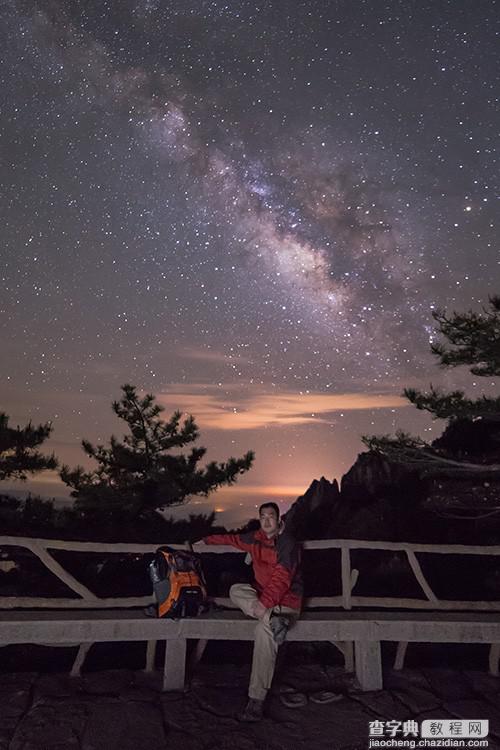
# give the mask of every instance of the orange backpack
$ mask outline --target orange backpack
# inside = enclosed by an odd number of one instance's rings
[[[163,546],[157,549],[155,556],[149,567],[149,571],[158,608],[157,616],[161,618],[166,617],[176,618],[195,617],[205,609],[207,604],[207,598],[206,587],[200,561],[195,554],[182,550],[177,550],[167,546]]]

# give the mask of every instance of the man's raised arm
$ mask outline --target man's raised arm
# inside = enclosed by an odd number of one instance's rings
[[[247,538],[247,534],[242,535],[240,534],[232,534],[229,533],[225,534],[217,534],[206,536],[192,546],[196,548],[196,546],[201,544],[210,545],[226,545],[231,546],[243,551],[249,551],[252,546],[251,542]]]

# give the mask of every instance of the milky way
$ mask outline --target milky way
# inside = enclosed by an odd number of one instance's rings
[[[298,482],[314,471],[328,472],[334,453],[345,467],[359,449],[359,432],[377,428],[376,406],[364,406],[365,420],[342,423],[338,402],[323,402],[323,394],[397,395],[406,384],[425,387],[434,375],[428,349],[435,306],[468,310],[499,290],[500,264],[494,224],[498,174],[494,140],[498,118],[495,83],[495,2],[301,2],[263,3],[192,0],[134,3],[11,0],[4,6],[2,156],[2,359],[0,373],[5,392],[1,407],[17,419],[53,419],[58,449],[75,451],[79,437],[104,438],[111,429],[101,415],[123,381],[160,394],[182,394],[181,409],[201,408],[200,389],[211,397],[219,388],[221,408],[231,415],[259,403],[263,393],[284,399],[312,393],[330,432],[311,432],[311,416],[294,412],[288,433],[281,418],[255,416],[236,425],[231,445],[208,418],[210,447],[217,452],[263,445],[268,456],[255,470],[254,482],[268,484],[270,462],[280,474],[297,465],[297,443],[312,445]],[[393,404],[383,403],[382,428],[397,427]],[[431,428],[405,411],[404,420],[420,430]]]

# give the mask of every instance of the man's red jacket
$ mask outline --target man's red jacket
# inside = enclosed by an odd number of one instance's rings
[[[238,534],[224,534],[207,536],[202,541],[208,545],[229,545],[250,553],[252,559],[256,588],[259,594],[259,600],[267,608],[272,608],[279,605],[301,610],[303,589],[300,568],[300,548],[296,541],[285,532],[269,540],[261,528],[255,531]]]

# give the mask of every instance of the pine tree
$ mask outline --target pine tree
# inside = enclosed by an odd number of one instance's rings
[[[72,496],[76,498],[76,509],[86,515],[137,518],[168,507],[183,504],[192,496],[208,494],[222,485],[235,483],[239,475],[250,469],[254,458],[253,451],[238,459],[231,458],[225,463],[210,462],[203,469],[197,466],[207,451],[203,447],[193,447],[187,455],[180,450],[197,440],[199,432],[193,417],[189,416],[181,424],[181,412],[176,411],[167,422],[161,418],[162,408],[151,394],[139,397],[134,386],[125,384],[122,388],[122,398],[111,405],[115,414],[126,423],[129,431],[121,441],[112,435],[108,446],[94,446],[88,440],[81,441],[84,452],[97,462],[97,468],[89,473],[79,466],[72,470],[65,466],[61,470],[61,479],[72,488]]]
[[[35,427],[30,423],[24,427],[9,428],[9,418],[6,413],[0,412],[0,480],[13,479],[27,480],[27,474],[34,474],[47,469],[56,469],[58,464],[54,455],[44,455],[38,449],[50,435],[52,428],[49,423],[39,425]]]
[[[431,386],[427,393],[410,388],[404,389],[404,396],[419,409],[428,411],[435,418],[447,419],[448,425],[442,437],[430,445],[421,439],[400,431],[394,436],[364,436],[362,440],[368,448],[377,452],[396,462],[420,467],[425,475],[482,475],[495,478],[500,477],[500,397],[482,396],[476,399],[468,398],[463,391],[457,390],[447,393]],[[480,312],[454,313],[448,317],[444,311],[436,311],[433,315],[438,325],[438,331],[446,341],[433,344],[430,351],[439,359],[439,365],[444,368],[467,365],[472,374],[482,377],[500,376],[500,295],[489,299],[489,307]],[[488,456],[481,461],[468,461],[468,456],[479,453],[473,448],[478,436]],[[462,451],[459,445],[462,440]]]

